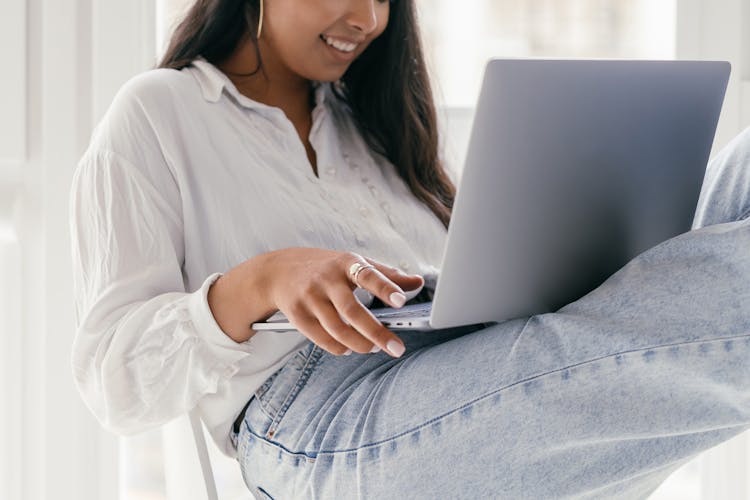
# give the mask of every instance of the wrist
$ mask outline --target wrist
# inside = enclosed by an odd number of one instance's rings
[[[208,290],[208,304],[216,322],[224,333],[237,343],[245,342],[256,333],[250,326],[253,322],[261,321],[270,316],[275,312],[274,304],[269,300],[266,293],[266,281],[263,271],[262,259],[257,256],[239,265],[217,279]]]
[[[233,312],[236,309],[231,302],[232,293],[227,291],[228,285],[226,274],[219,277],[210,287],[208,291],[207,298],[209,308],[219,328],[230,338],[239,344],[250,338],[249,331],[243,332],[238,319],[234,317]]]

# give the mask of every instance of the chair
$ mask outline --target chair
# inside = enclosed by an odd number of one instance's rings
[[[219,498],[206,439],[204,433],[203,426],[196,409],[189,413],[181,416],[165,424],[162,429],[162,435],[164,455],[164,472],[166,495],[168,499],[193,500],[218,500]]]
[[[192,410],[188,415],[197,451],[199,461],[204,481],[208,500],[218,500],[218,497],[215,480],[212,469],[206,441],[201,420],[198,416],[196,410]]]
[[[219,500],[219,496],[209,451],[209,444],[206,439],[204,428],[196,408],[189,413],[170,422],[163,427],[163,434],[165,454],[165,473],[167,497],[171,499],[188,500]],[[248,497],[241,497],[257,499],[256,495],[248,491]],[[194,447],[190,443],[189,434],[192,434]]]

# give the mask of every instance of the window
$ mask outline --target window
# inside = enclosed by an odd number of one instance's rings
[[[417,0],[425,48],[441,104],[451,107],[472,107],[478,95],[485,62],[492,57],[565,57],[674,59],[675,53],[676,0],[474,0],[466,2],[457,2],[453,0]]]
[[[424,49],[442,124],[441,138],[446,166],[456,177],[460,176],[468,143],[474,105],[478,97],[485,64],[491,57],[557,57],[674,59],[675,55],[676,0],[475,0],[464,2],[449,0],[417,0]]]

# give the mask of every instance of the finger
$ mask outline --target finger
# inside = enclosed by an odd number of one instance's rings
[[[365,260],[374,265],[387,277],[404,290],[414,290],[424,285],[424,278],[418,274],[406,274],[401,269],[383,263],[368,257],[364,257]]]
[[[359,331],[343,320],[343,317],[331,301],[327,299],[316,303],[310,306],[311,312],[315,315],[322,327],[335,339],[341,344],[358,353],[369,353],[373,348],[374,344]],[[362,309],[367,310],[353,295],[350,289],[342,287],[348,294],[352,296],[352,300]]]
[[[364,269],[358,274],[357,281],[360,287],[370,292],[377,297],[384,303],[396,308],[402,307],[406,301],[406,296],[402,288],[382,272],[376,267],[369,267]]]
[[[331,290],[330,298],[338,314],[362,336],[369,340],[371,344],[385,350],[395,357],[399,357],[403,354],[405,347],[401,339],[388,329],[363,305],[356,298],[350,289],[343,287],[337,287]]]
[[[362,260],[363,259],[381,269],[381,271],[385,271],[394,273],[409,277],[414,276],[421,276],[418,274],[409,274],[404,272],[399,268],[385,263],[376,259],[370,257],[362,256]]]
[[[312,313],[302,308],[292,311],[282,311],[296,328],[301,333],[317,345],[333,355],[345,355],[349,349],[331,336]]]

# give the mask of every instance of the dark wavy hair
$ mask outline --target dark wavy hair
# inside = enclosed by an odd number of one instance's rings
[[[421,44],[413,0],[392,0],[387,28],[350,66],[342,77],[340,86],[334,86],[334,94],[351,108],[355,123],[370,148],[390,161],[416,198],[425,204],[448,228],[456,192],[456,188],[446,171],[440,158],[437,116]],[[156,67],[179,69],[186,67],[199,55],[215,65],[220,64],[232,54],[243,37],[248,35],[254,43],[259,65],[251,75],[264,68],[255,35],[259,14],[259,0],[196,0],[174,31],[165,54]]]

